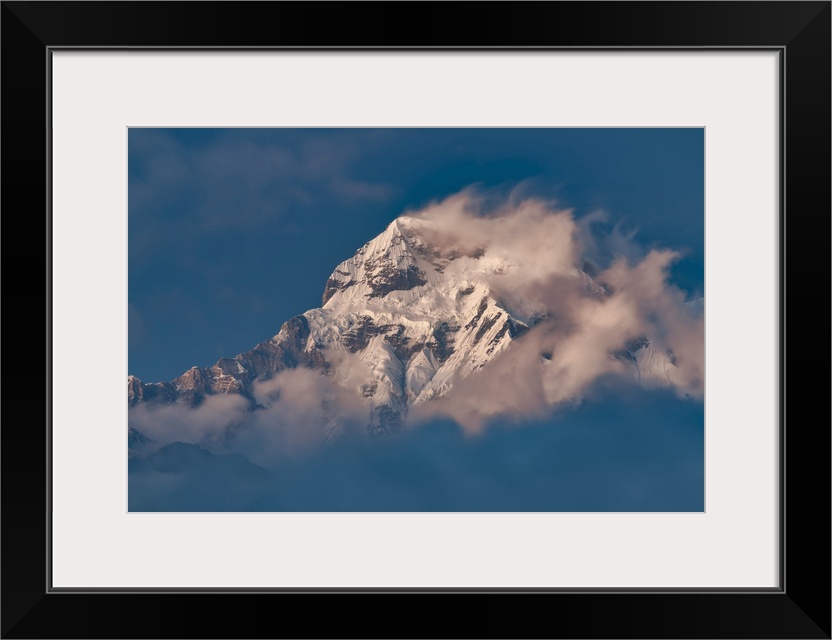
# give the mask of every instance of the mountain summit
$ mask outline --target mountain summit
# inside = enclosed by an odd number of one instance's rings
[[[358,405],[364,407],[368,432],[381,435],[398,430],[413,408],[446,396],[459,384],[481,370],[541,322],[559,317],[550,295],[541,299],[509,286],[524,277],[524,265],[511,252],[492,249],[470,237],[449,235],[428,217],[402,216],[393,221],[384,231],[335,268],[325,284],[321,306],[289,319],[274,337],[233,358],[222,358],[209,368],[193,367],[171,382],[145,383],[132,376],[128,376],[128,405],[173,403],[196,408],[212,395],[235,394],[245,398],[253,412],[269,401],[258,388],[282,371],[306,368],[320,373],[338,387],[354,393]],[[635,335],[608,355],[641,380],[673,378],[673,356],[662,347],[655,336]],[[558,276],[582,296],[602,301],[612,293],[571,262],[558,267]],[[327,432],[330,437],[339,432],[338,407],[325,395],[320,402],[329,403]],[[535,356],[544,367],[553,356],[544,350]]]

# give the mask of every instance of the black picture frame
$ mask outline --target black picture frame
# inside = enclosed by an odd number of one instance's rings
[[[2,262],[3,426],[0,436],[2,535],[0,542],[0,632],[3,638],[230,637],[467,636],[609,638],[830,638],[830,514],[829,343],[830,325],[830,2],[556,2],[538,3],[2,2],[2,207],[4,228]],[[50,587],[48,545],[50,520],[49,393],[52,384],[73,384],[50,379],[49,255],[50,203],[49,95],[51,50],[71,48],[461,48],[470,50],[544,48],[666,49],[766,49],[779,51],[781,66],[781,345],[781,540],[780,587],[772,590],[621,590],[617,591],[469,590],[462,592],[425,590],[236,592],[217,590],[178,592],[57,592]],[[320,608],[321,616],[308,620],[297,606]],[[366,597],[386,611],[382,619],[366,608]],[[379,622],[391,618],[402,622],[394,629]]]

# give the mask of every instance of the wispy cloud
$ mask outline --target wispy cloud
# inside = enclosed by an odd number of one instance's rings
[[[572,211],[559,209],[555,203],[534,199],[513,200],[483,213],[483,195],[469,190],[410,215],[430,223],[423,228],[435,245],[468,252],[479,247],[482,264],[490,260],[510,267],[494,271],[489,279],[492,292],[498,299],[532,301],[546,309],[548,316],[479,372],[457,384],[446,397],[420,406],[413,414],[415,421],[446,414],[471,431],[479,431],[494,416],[535,417],[582,396],[597,380],[609,375],[628,375],[626,363],[610,355],[635,338],[646,336],[671,353],[676,363],[671,377],[650,382],[675,388],[680,394],[701,397],[704,389],[704,320],[686,302],[685,293],[668,282],[669,268],[678,255],[675,251],[639,248],[634,231],[626,233],[616,224],[608,236],[598,236],[591,223],[605,218],[596,213],[590,220],[576,220]],[[608,295],[588,295],[586,279],[575,277],[575,267],[589,250],[600,264],[595,280],[606,288]]]
[[[225,135],[201,147],[186,146],[163,130],[137,130],[130,134],[131,169],[129,187],[130,213],[139,221],[147,210],[166,212],[166,225],[131,225],[131,251],[137,254],[164,245],[176,246],[182,234],[201,232],[225,233],[236,230],[250,230],[270,221],[289,218],[297,208],[324,198],[336,198],[353,202],[384,202],[394,195],[395,189],[392,185],[370,182],[352,174],[352,165],[361,152],[352,145],[327,138],[312,138],[302,145],[281,145],[261,136]]]
[[[338,366],[337,378],[312,369],[300,368],[281,371],[269,379],[255,382],[253,392],[256,408],[252,412],[249,400],[238,395],[215,395],[206,397],[203,403],[194,408],[181,404],[140,404],[130,410],[129,425],[152,440],[157,448],[175,442],[194,443],[215,451],[233,451],[242,453],[256,463],[268,465],[284,455],[300,455],[317,449],[328,439],[333,428],[342,436],[363,429],[369,417],[369,408],[357,390],[361,382],[366,382],[369,372],[367,365],[356,356],[342,352],[328,353],[328,360]]]

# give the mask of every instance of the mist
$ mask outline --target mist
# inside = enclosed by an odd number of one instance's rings
[[[246,461],[242,456],[214,455],[196,445],[173,445],[148,459],[130,460],[129,510],[134,511],[329,511],[334,512],[373,511],[483,511],[487,512],[698,511],[704,510],[704,412],[701,404],[682,401],[667,391],[622,390],[611,387],[603,389],[580,406],[562,410],[556,417],[523,423],[496,422],[473,440],[450,421],[433,421],[394,437],[378,440],[352,435],[317,450],[276,459],[268,470]]]

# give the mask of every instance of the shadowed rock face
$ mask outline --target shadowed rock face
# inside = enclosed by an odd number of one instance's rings
[[[488,304],[488,298],[483,298],[478,308],[475,316],[465,325],[465,329],[470,329],[476,326],[483,314],[487,308]]]
[[[340,281],[333,278],[328,278],[322,298],[322,306],[326,304],[336,292],[343,291],[357,284],[355,281]]]
[[[363,316],[356,323],[342,334],[341,339],[342,345],[351,353],[356,353],[366,348],[369,342],[372,337],[386,332],[387,327],[377,326],[374,324],[373,319],[368,316]]]
[[[628,341],[625,345],[623,349],[613,351],[611,355],[618,359],[632,362],[636,362],[636,353],[640,350],[649,346],[651,341],[645,336],[639,336]]]
[[[391,346],[394,354],[402,363],[406,363],[412,355],[423,348],[425,343],[411,338],[407,334],[404,326],[397,324],[395,325],[385,325],[379,328],[384,329],[385,342]]]
[[[391,346],[397,358],[405,363],[410,356],[424,346],[424,342],[418,342],[407,335],[404,326],[399,324],[376,324],[372,318],[364,316],[341,336],[341,344],[351,353],[357,353],[365,349],[373,336],[384,335],[384,341]]]
[[[376,274],[368,283],[373,292],[370,297],[382,297],[393,291],[406,291],[422,285],[426,284],[425,274],[416,266],[410,265],[404,270],[389,267],[385,267],[379,270]]]
[[[128,406],[131,407],[141,402],[158,403],[175,402],[177,399],[177,391],[174,385],[169,382],[153,383],[145,384],[139,379],[131,376],[128,381]]]
[[[446,323],[442,323],[433,333],[433,341],[427,345],[433,352],[439,363],[443,363],[454,353],[455,334],[460,330],[460,326],[451,326]]]
[[[410,265],[403,269],[398,268],[391,264],[377,264],[367,261],[373,270],[371,276],[363,280],[340,280],[330,277],[327,282],[322,298],[322,305],[326,304],[337,292],[342,292],[360,283],[364,283],[371,289],[370,298],[381,298],[394,291],[407,291],[427,283],[424,272],[414,265]]]
[[[128,407],[134,406],[144,399],[144,389],[141,380],[133,376],[128,376]]]
[[[491,329],[500,317],[499,315],[494,315],[485,319],[478,329],[474,337],[474,344],[477,344],[489,329]],[[504,335],[504,331],[500,336]]]
[[[398,324],[376,324],[372,318],[365,316],[344,332],[341,338],[341,343],[350,353],[357,353],[365,349],[372,337],[383,334],[385,342],[391,346],[395,355],[401,362],[405,363],[416,353],[425,348],[431,350],[435,357],[440,363],[445,362],[453,352],[454,334],[461,328],[443,323],[433,331],[429,339],[421,340],[409,336],[404,325]]]

